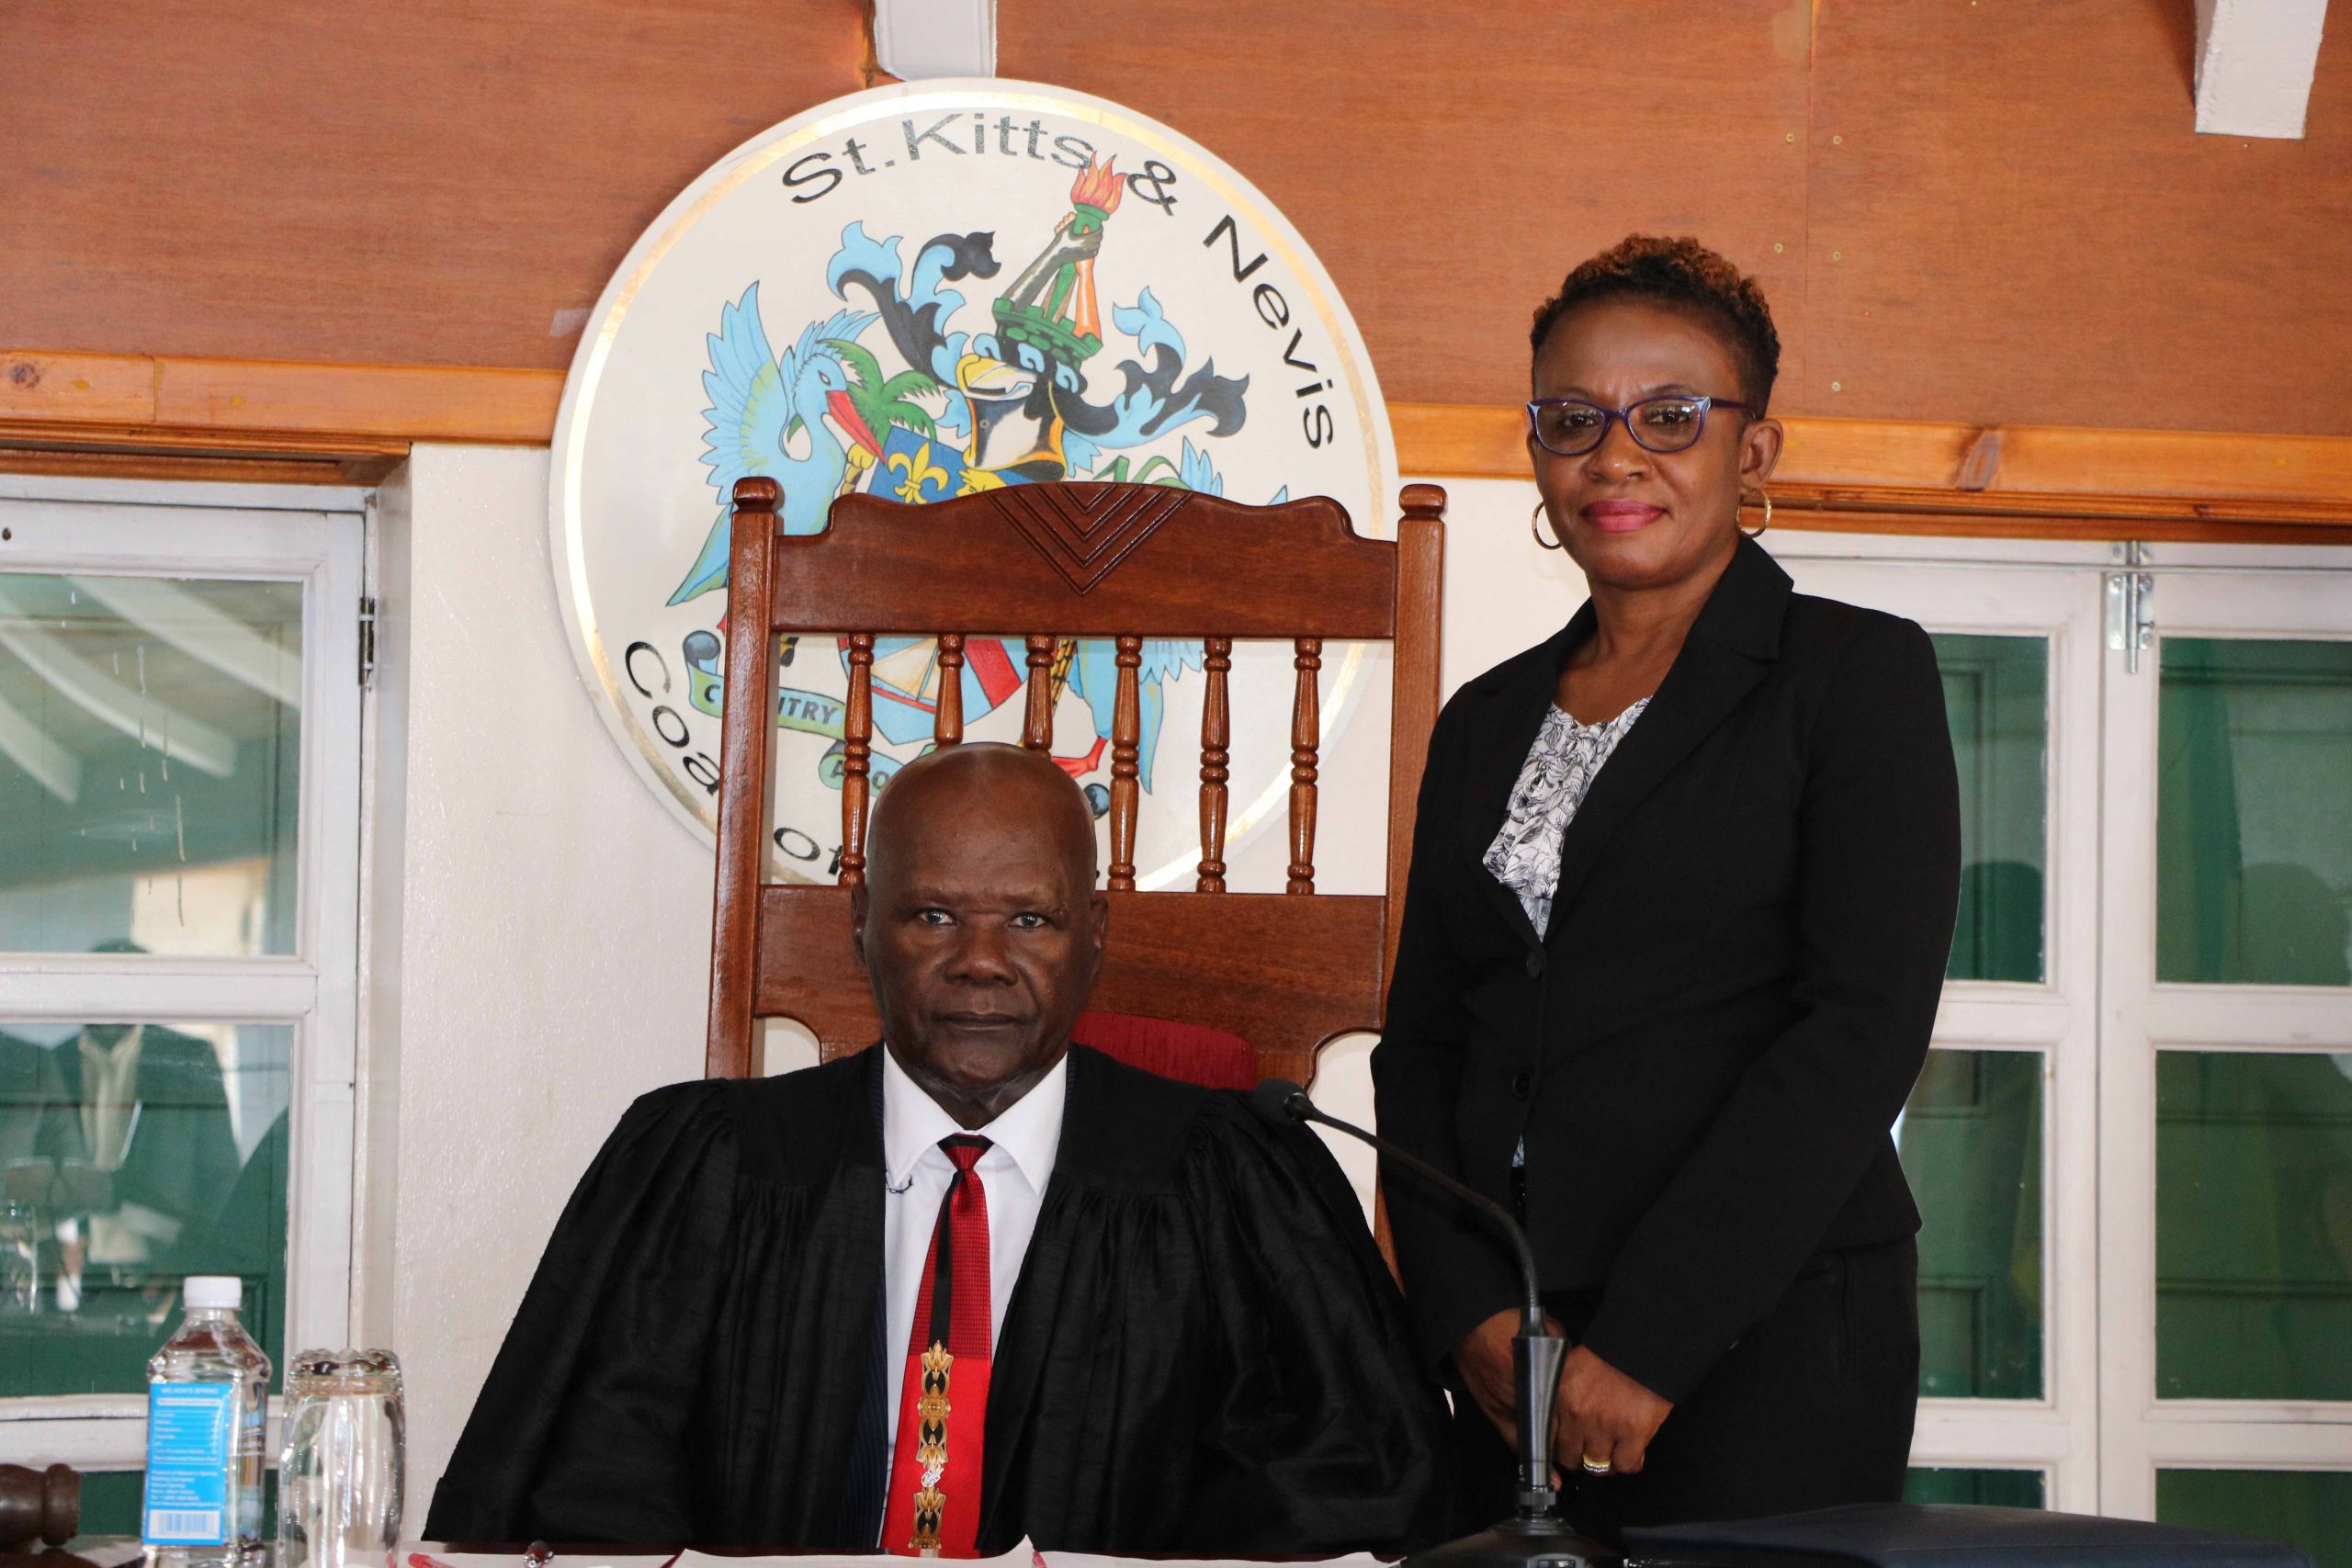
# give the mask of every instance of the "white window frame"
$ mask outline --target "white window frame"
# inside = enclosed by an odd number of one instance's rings
[[[209,958],[0,953],[0,1019],[228,1021],[292,1026],[287,1348],[346,1343],[352,1317],[362,726],[358,609],[364,588],[368,492],[357,489],[132,482],[0,476],[1,572],[123,574],[300,581],[305,586],[295,953],[290,956]],[[28,1464],[69,1463],[86,1470],[141,1469],[144,1461],[144,1391],[0,1400],[0,1461]]]
[[[2147,1130],[2145,1139],[2109,1136],[2101,1146],[2103,1342],[2102,1498],[2112,1512],[2153,1517],[2160,1469],[2352,1470],[2352,1402],[2177,1399],[2156,1396],[2155,1197],[2155,1069],[2157,1051],[2179,1047],[2286,1054],[2352,1051],[2352,992],[2332,987],[2159,983],[2154,979],[2157,726],[2162,641],[2171,636],[2269,640],[2352,640],[2352,549],[2296,550],[2292,570],[2274,553],[2183,546],[2156,551],[2151,602],[2158,645],[2141,655],[2135,674],[2112,665],[2106,715],[2110,768],[2105,854],[2110,903],[2102,989],[2106,1022],[2101,1067],[2102,1124]]]
[[[1911,1462],[1928,1467],[2039,1471],[2049,1507],[2095,1513],[2098,1499],[2097,1204],[2094,1162],[2061,1158],[2061,1151],[2091,1147],[2097,1136],[2098,693],[2101,656],[2097,574],[2105,559],[2098,547],[2018,547],[1998,541],[1933,541],[1810,535],[1780,542],[1779,555],[1803,591],[1903,614],[1937,633],[2042,637],[2048,652],[2044,978],[2041,983],[1948,981],[1931,1040],[1936,1048],[2037,1052],[2042,1057],[2042,1393],[2039,1399],[1923,1398]]]
[[[2352,639],[2352,547],[2158,544],[2146,552],[2158,646],[2137,653],[2135,671],[2108,641],[2106,578],[2122,568],[2122,547],[2100,543],[1800,533],[1769,541],[1804,591],[1890,609],[1939,631],[2052,637],[2046,985],[1948,984],[1934,1033],[1937,1046],[2051,1050],[2044,1109],[2044,1400],[1922,1400],[1911,1462],[1921,1467],[2041,1470],[2050,1507],[2153,1518],[2159,1468],[2352,1470],[2352,1403],[2156,1399],[2154,1393],[2154,1050],[2161,1048],[2336,1051],[2352,1048],[2352,992],[2321,987],[2157,985],[2154,979],[2156,679],[2163,635]]]

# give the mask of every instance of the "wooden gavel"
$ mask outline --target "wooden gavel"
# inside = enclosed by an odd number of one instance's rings
[[[48,1546],[62,1545],[78,1532],[82,1479],[72,1468],[60,1462],[41,1471],[13,1464],[0,1464],[0,1551],[17,1551],[37,1539]]]

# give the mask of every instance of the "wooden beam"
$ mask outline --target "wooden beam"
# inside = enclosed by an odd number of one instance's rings
[[[148,439],[175,434],[279,446],[286,437],[546,445],[550,438],[564,377],[556,371],[464,367],[344,365],[163,356],[106,355],[30,350],[0,350],[0,434],[21,439],[29,426],[55,434],[84,426],[141,431]]]
[[[2352,437],[1792,418],[1773,491],[1781,525],[1798,525],[1797,513],[1844,518],[1837,525],[1869,529],[1930,516],[1970,519],[1973,530],[2005,534],[2043,518],[2084,536],[2156,536],[2155,524],[2245,537],[2242,525],[2296,538],[2305,530],[2352,526]],[[418,441],[542,446],[550,442],[563,379],[556,371],[482,367],[340,365],[0,350],[0,466],[20,471],[88,471],[109,455],[145,464],[144,473],[234,461],[316,483],[323,464],[378,478]],[[1402,473],[1418,478],[1526,478],[1522,412],[1509,407],[1399,403],[1389,405]],[[2132,534],[2085,532],[2114,525]]]
[[[1999,496],[2115,496],[2206,501],[2308,501],[2352,523],[2352,437],[2014,426],[1914,422],[1793,418],[1783,421],[1788,439],[1773,484],[1775,497],[1810,486],[1883,488],[1939,494],[1947,510],[1978,509]],[[1444,405],[1391,404],[1390,409],[1403,473],[1437,478],[1524,478],[1529,474],[1521,410]]]
[[[157,361],[143,356],[86,354],[44,354],[11,351],[0,355],[0,420],[23,419],[73,423],[134,424],[152,423],[155,404],[154,387]]]
[[[349,366],[175,359],[158,361],[156,423],[166,426],[322,434],[354,431],[422,440],[460,441],[509,440],[525,434],[536,445],[550,439],[563,377],[548,371],[415,367]]]
[[[119,480],[366,487],[382,482],[407,455],[404,446],[397,456],[358,456],[276,457],[209,453],[158,452],[122,446],[17,446],[0,438],[0,473]]]
[[[2238,499],[2211,502],[2161,497],[1990,493],[1962,496],[1949,491],[1909,491],[1895,487],[1775,486],[1771,528],[1839,533],[2259,544],[2352,545],[2352,505]],[[1766,524],[1761,507],[1743,507],[1742,525],[1753,530]]]

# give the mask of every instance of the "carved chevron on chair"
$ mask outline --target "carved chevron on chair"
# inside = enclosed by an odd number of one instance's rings
[[[1170,488],[1142,489],[1107,484],[1059,483],[1011,486],[984,493],[1001,513],[1080,596],[1103,581],[1126,555],[1183,507],[1193,492]]]

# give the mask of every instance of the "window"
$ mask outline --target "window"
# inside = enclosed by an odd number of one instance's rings
[[[15,480],[0,487],[0,1459],[135,1473],[143,1460],[143,1363],[176,1319],[179,1282],[190,1273],[232,1273],[245,1280],[245,1320],[279,1364],[295,1340],[341,1344],[348,1322],[359,815],[357,626],[364,532],[356,492]],[[85,1529],[135,1529],[107,1512],[106,1497],[136,1495],[112,1475],[93,1489]]]
[[[2289,1536],[2329,1565],[2352,1564],[2352,550],[2165,545],[2127,574],[2119,546],[1810,537],[1774,540],[1801,588],[1911,615],[1935,635],[1961,779],[1964,863],[1958,933],[1930,1059],[1895,1132],[1921,1207],[1922,1408],[1909,1494],[1920,1501],[2023,1502]]]
[[[2290,570],[2246,570],[2256,562],[2188,547],[2160,558],[2183,569],[2154,579],[2154,645],[2107,704],[2118,773],[2104,842],[2118,916],[2102,967],[2111,1028],[2101,1058],[2102,1181],[2119,1193],[2102,1222],[2102,1300],[2109,1303],[2111,1375],[2102,1388],[2105,1493],[2129,1510],[2188,1522],[2291,1535],[2326,1568],[2352,1565],[2352,581],[2340,551],[2310,552]]]

